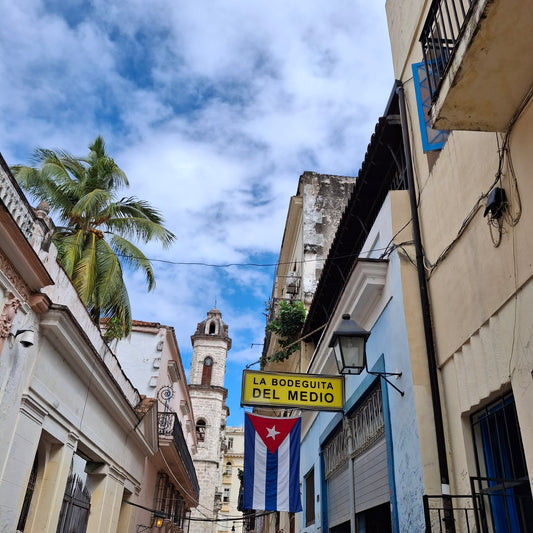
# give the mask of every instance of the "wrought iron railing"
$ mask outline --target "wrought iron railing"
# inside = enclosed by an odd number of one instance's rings
[[[175,445],[193,485],[195,492],[197,498],[199,494],[199,486],[195,470],[191,456],[187,447],[185,438],[179,421],[175,412],[165,412],[163,413],[158,413],[158,417],[159,435],[172,436]]]
[[[432,96],[436,93],[447,66],[451,59],[454,50],[460,38],[474,0],[433,0],[420,38],[422,50],[430,91]]]
[[[471,477],[471,488],[479,502],[479,518],[487,524],[487,531],[496,531],[500,533],[512,533],[516,531],[523,533],[533,532],[533,515],[531,490],[528,478],[514,479],[479,477]]]
[[[487,526],[483,518],[479,512],[481,502],[479,496],[461,495],[424,495],[423,498],[426,529],[426,533],[450,533],[454,532],[475,533],[488,533]]]

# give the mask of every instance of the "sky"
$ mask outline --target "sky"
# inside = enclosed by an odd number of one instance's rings
[[[188,374],[192,352],[190,337],[216,302],[234,344],[228,354],[226,382],[230,412],[228,426],[244,425],[239,393],[243,368],[260,358],[265,326],[264,307],[271,293],[290,197],[296,193],[299,176],[305,171],[352,176],[358,172],[377,119],[383,113],[394,82],[384,2],[361,0],[114,0],[19,0],[3,3],[0,39],[0,151],[8,164],[30,164],[35,147],[63,149],[77,156],[87,156],[89,146],[99,134],[104,137],[108,152],[127,175],[131,186],[123,193],[147,200],[162,212],[166,225],[178,238],[168,250],[156,244],[142,245],[143,252],[152,259],[158,286],[148,294],[141,274],[128,272],[126,280],[135,319],[174,326],[184,366]]]

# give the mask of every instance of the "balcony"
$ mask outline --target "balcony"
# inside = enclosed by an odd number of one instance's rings
[[[433,0],[420,39],[432,96],[431,119],[435,129],[447,130],[505,131],[516,113],[531,87],[533,67],[533,56],[530,52],[533,44],[533,2],[529,0]]]
[[[180,481],[189,494],[194,493],[197,500],[199,493],[199,487],[196,473],[191,456],[189,452],[179,420],[174,412],[158,413],[159,448],[166,462],[171,468],[174,474]]]

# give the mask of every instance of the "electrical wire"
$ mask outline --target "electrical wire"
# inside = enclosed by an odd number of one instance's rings
[[[178,266],[199,266],[222,269],[236,267],[257,267],[261,268],[274,267],[278,267],[284,265],[295,265],[316,262],[322,262],[324,258],[305,259],[286,262],[260,263],[245,262],[239,263],[213,263],[189,261],[178,261],[154,258],[146,257],[141,257],[105,251],[104,253],[114,254],[116,257],[120,257],[136,259],[145,259],[152,263],[160,263]],[[350,254],[336,257],[334,260],[341,260],[356,257],[374,252],[377,252],[385,250],[385,248],[373,248],[369,250],[361,251],[360,254]]]

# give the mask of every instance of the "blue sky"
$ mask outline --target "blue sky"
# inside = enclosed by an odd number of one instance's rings
[[[2,6],[3,30],[0,34],[0,151],[9,164],[29,163],[34,147],[62,148],[76,155],[86,155],[88,145],[101,133],[113,158],[130,178],[129,194],[146,199],[159,208],[178,241],[166,251],[152,244],[142,249],[154,260],[157,290],[146,294],[141,275],[129,274],[127,281],[135,318],[174,326],[185,368],[189,369],[191,353],[190,337],[216,301],[234,341],[228,359],[226,385],[229,389],[230,425],[243,425],[243,415],[239,405],[242,368],[259,358],[264,335],[264,303],[271,294],[274,266],[213,267],[183,263],[272,265],[277,260],[290,196],[295,194],[299,177],[304,171],[356,175],[376,121],[385,107],[393,82],[384,2],[333,0],[159,0],[143,1],[19,0]]]

